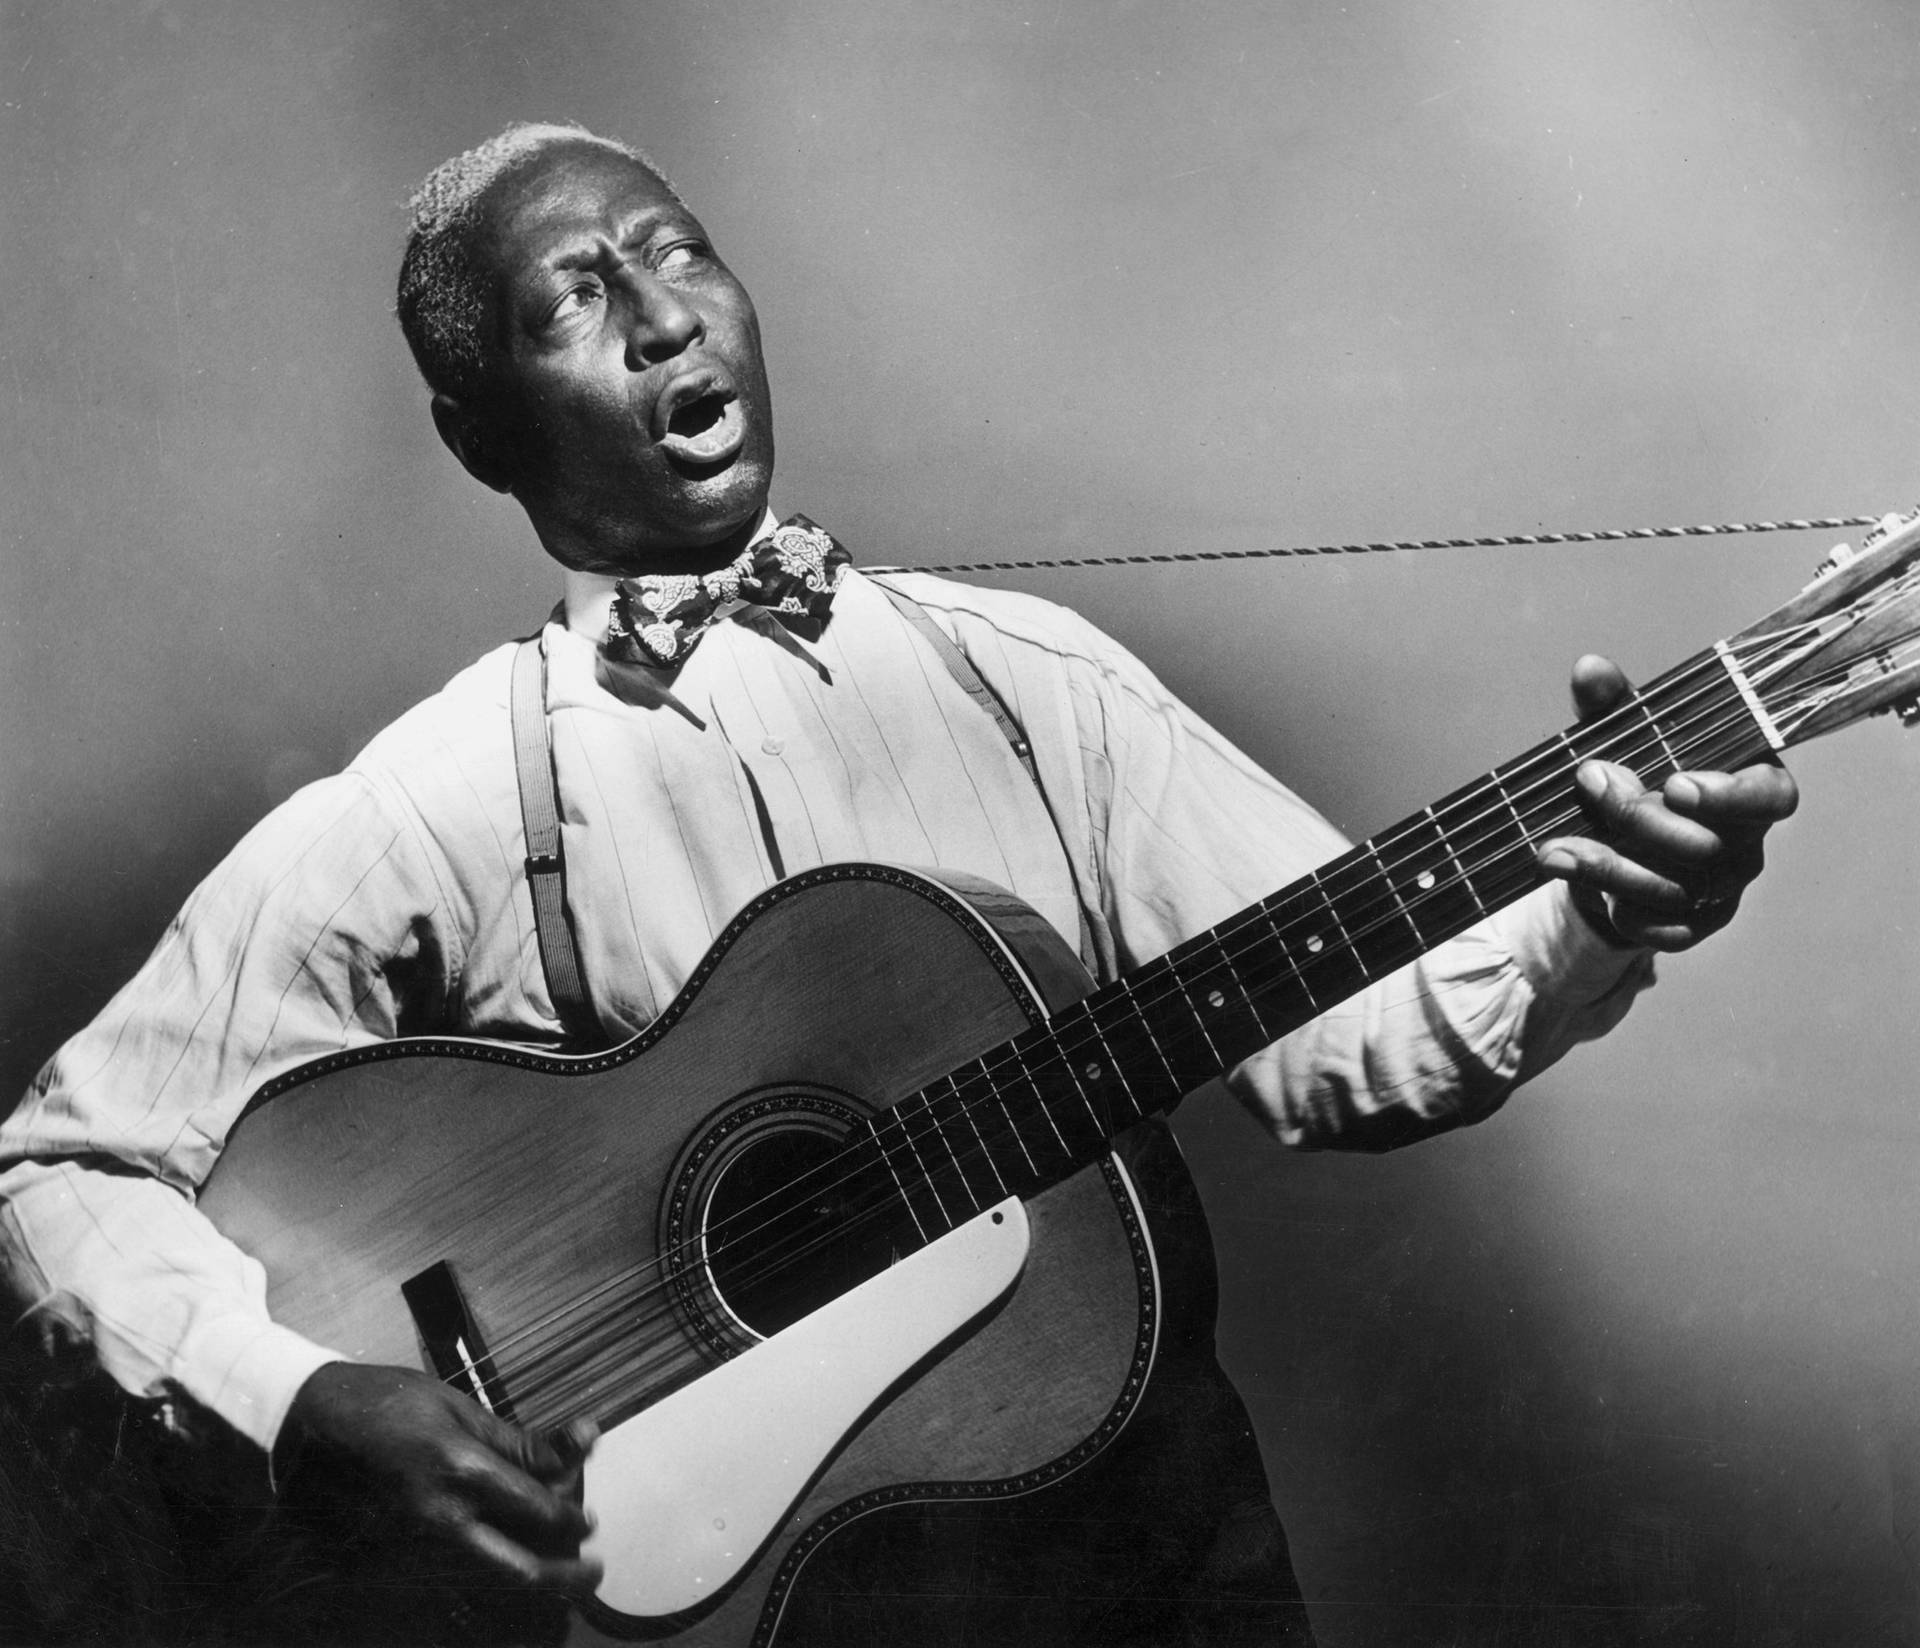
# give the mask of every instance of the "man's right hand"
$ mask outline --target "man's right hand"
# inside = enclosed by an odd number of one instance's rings
[[[437,1542],[478,1580],[511,1579],[529,1587],[585,1596],[601,1579],[601,1563],[579,1554],[591,1524],[578,1499],[581,1467],[594,1435],[591,1425],[569,1432],[561,1447],[490,1413],[425,1373],[401,1367],[338,1362],[322,1366],[298,1389],[274,1452],[291,1485],[312,1471],[351,1478],[366,1513],[359,1532],[383,1545],[416,1546],[422,1536]]]

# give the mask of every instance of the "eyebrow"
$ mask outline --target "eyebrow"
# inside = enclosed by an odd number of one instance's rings
[[[624,219],[611,237],[603,237],[597,231],[590,242],[570,245],[549,260],[548,267],[558,270],[572,270],[590,267],[599,261],[609,238],[615,247],[624,249],[648,238],[664,225],[678,222],[697,228],[697,223],[683,206],[669,202],[662,205],[643,208]]]

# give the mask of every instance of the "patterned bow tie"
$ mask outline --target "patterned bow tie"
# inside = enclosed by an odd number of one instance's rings
[[[613,604],[604,651],[611,661],[669,669],[684,663],[703,633],[743,604],[764,607],[809,640],[818,639],[828,620],[833,597],[851,560],[849,552],[807,516],[795,514],[753,543],[726,567],[705,574],[649,575],[621,581]]]

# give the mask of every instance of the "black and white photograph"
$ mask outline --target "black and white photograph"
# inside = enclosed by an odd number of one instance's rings
[[[70,1648],[814,1648],[1909,1648],[1920,1643],[1920,145],[1920,15],[1900,0],[804,0],[0,1],[0,1433],[0,1644]]]

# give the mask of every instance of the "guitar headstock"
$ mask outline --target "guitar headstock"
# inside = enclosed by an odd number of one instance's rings
[[[1920,511],[1884,517],[1856,550],[1841,544],[1822,562],[1813,582],[1792,599],[1724,644],[1764,708],[1785,745],[1800,743],[1874,713],[1896,710],[1909,726],[1920,721]]]

